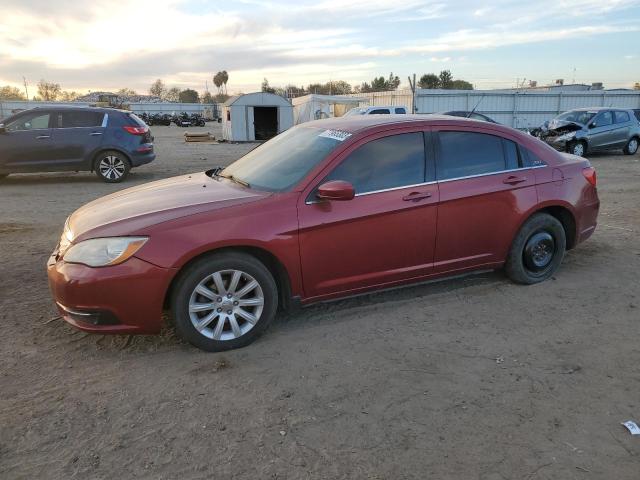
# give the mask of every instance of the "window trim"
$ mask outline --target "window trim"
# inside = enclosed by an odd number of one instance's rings
[[[536,166],[526,167],[522,167],[514,169],[504,170],[495,172],[491,172],[466,176],[453,178],[449,179],[438,180],[437,183],[444,183],[453,181],[469,179],[481,177],[486,176],[490,176],[520,171],[527,170],[545,168],[549,165],[538,165]]]

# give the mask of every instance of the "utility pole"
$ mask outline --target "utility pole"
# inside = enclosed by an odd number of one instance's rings
[[[416,101],[415,103],[416,97],[416,75],[414,72],[413,77],[414,78],[408,77],[408,81],[412,92],[412,106],[411,110],[413,114],[417,112]]]
[[[29,97],[27,83],[26,78],[27,77],[23,76],[23,81],[26,95],[26,99],[29,100]]]

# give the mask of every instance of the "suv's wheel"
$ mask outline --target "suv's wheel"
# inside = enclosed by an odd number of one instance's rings
[[[626,146],[624,147],[623,152],[626,155],[633,155],[638,151],[639,143],[638,138],[634,137],[628,141],[628,142]]]
[[[514,240],[510,249],[505,266],[506,274],[515,282],[525,284],[532,284],[544,281],[553,275],[561,264],[566,248],[566,236],[563,225],[553,216],[543,213],[538,213],[529,218],[521,228]]]
[[[263,333],[275,316],[278,302],[277,287],[272,275],[264,265],[252,256],[241,253],[229,253],[213,254],[203,258],[190,266],[182,273],[173,290],[171,306],[177,332],[185,339],[194,345],[206,351],[220,351],[243,347],[251,343]]]
[[[567,146],[568,153],[579,156],[584,156],[586,152],[586,144],[582,141],[575,141],[571,143]]]
[[[117,183],[122,181],[128,174],[131,167],[128,159],[121,152],[115,151],[107,151],[99,153],[94,163],[94,169],[98,177],[105,182],[110,183]]]

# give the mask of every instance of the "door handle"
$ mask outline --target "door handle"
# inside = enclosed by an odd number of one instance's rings
[[[503,180],[504,185],[505,184],[514,185],[525,182],[527,179],[526,177],[522,177],[514,176],[512,175]]]
[[[89,134],[92,136],[98,136],[102,135],[102,132],[93,132]]]
[[[51,137],[48,135],[39,135],[41,136],[37,136],[36,139],[47,139]]]
[[[433,195],[429,192],[413,192],[403,197],[403,201],[417,201],[429,198]]]

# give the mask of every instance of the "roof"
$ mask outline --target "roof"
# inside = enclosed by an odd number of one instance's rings
[[[224,106],[231,106],[235,104],[243,105],[270,106],[286,106],[291,107],[291,103],[285,98],[275,94],[266,92],[255,92],[246,94],[238,95],[229,98],[224,104]]]
[[[442,115],[430,114],[404,114],[400,115],[365,115],[337,117],[313,121],[305,123],[303,125],[317,128],[321,128],[343,130],[350,132],[355,132],[378,126],[389,125],[401,125],[407,123],[431,124],[476,125],[481,124],[482,126],[493,125],[483,121],[472,119]]]
[[[351,104],[359,104],[357,103],[368,101],[368,98],[356,97],[348,97],[336,95],[312,94],[302,96],[293,98],[292,101],[293,105],[297,105],[308,102],[312,101],[316,101],[328,103]]]
[[[131,111],[109,107],[98,107],[78,105],[79,106],[63,105],[58,106],[52,105],[46,106],[37,106],[30,109],[26,109],[19,113],[30,110],[36,110],[40,109],[45,110],[79,110],[94,111],[104,113],[114,112],[115,111],[123,113],[135,113]]]

